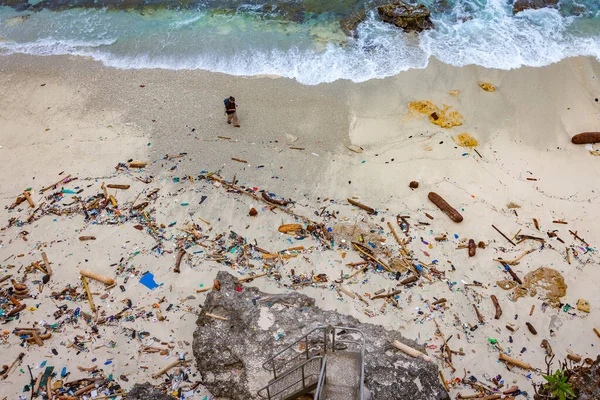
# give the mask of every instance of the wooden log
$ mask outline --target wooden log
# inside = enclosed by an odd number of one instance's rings
[[[429,200],[433,203],[444,213],[452,220],[457,223],[464,221],[462,215],[455,209],[446,202],[441,196],[434,192],[430,192],[428,195]]]
[[[356,201],[351,199],[352,198],[347,198],[347,200],[350,204],[355,206],[364,210],[368,213],[374,215],[378,214],[376,213],[378,212],[374,209],[370,207],[360,203]]]
[[[402,343],[395,339],[392,343],[393,346],[406,354],[416,358],[423,358],[424,361],[430,362],[432,361],[431,357],[409,346]]]
[[[245,160],[241,159],[232,157],[231,160],[246,164],[249,163]]]
[[[600,338],[600,332],[597,328],[593,328],[594,333]]]
[[[96,383],[94,382],[80,389],[73,393],[73,396],[76,397],[80,396],[90,391],[96,387]]]
[[[126,190],[130,188],[130,185],[122,184],[110,184],[106,185],[107,188],[116,189]]]
[[[303,230],[303,228],[301,224],[286,224],[279,226],[278,231],[282,233],[299,232]]]
[[[526,323],[526,327],[527,325],[528,329],[532,334],[537,335],[537,331],[533,326],[531,323],[527,322]]]
[[[79,239],[81,241],[96,240],[96,237],[94,236],[80,236]]]
[[[503,361],[519,367],[524,369],[529,370],[533,369],[530,365],[524,362],[508,356],[504,353],[500,353],[499,358],[500,361]]]
[[[186,253],[185,249],[180,249],[177,255],[174,270],[175,273],[180,273],[180,265],[182,261],[184,255],[186,255]]]
[[[35,204],[32,199],[28,191],[24,191],[23,194],[30,206],[30,208],[34,208],[35,206]]]
[[[437,300],[433,302],[432,301],[432,305],[437,305],[443,303],[444,303],[448,300],[445,298],[441,298]]]
[[[396,291],[394,291],[387,294],[382,294],[371,297],[371,300],[373,300],[381,298],[388,298],[402,293],[401,289]]]
[[[252,276],[248,276],[238,279],[239,282],[251,281],[251,280],[266,276],[268,274],[266,273],[261,273],[263,274],[259,274]]]
[[[262,192],[262,197],[266,202],[274,204],[281,206],[285,206],[289,204],[289,202],[288,201],[275,199],[270,196],[265,192]]]
[[[469,257],[474,257],[476,254],[476,249],[477,247],[474,240],[473,239],[469,239],[468,244],[468,253]]]
[[[571,140],[573,144],[582,144],[595,143],[600,142],[600,132],[584,132],[573,136]]]
[[[11,364],[8,368],[4,373],[0,375],[0,379],[4,380],[5,379],[9,376],[8,375],[12,369],[16,364],[22,360],[25,355],[25,353],[20,353],[17,357]]]
[[[495,295],[492,295],[490,296],[496,310],[494,319],[499,319],[503,313],[497,298]]]
[[[34,340],[39,346],[43,346],[44,345],[43,341],[39,335],[38,332],[34,331],[32,331],[32,336]]]
[[[85,277],[86,276],[81,276],[81,279],[84,285],[84,286],[87,296],[92,312],[95,312],[96,310],[95,304],[94,304],[91,292],[90,292],[87,281]]]
[[[8,317],[10,317],[22,311],[27,307],[26,304],[21,304],[18,306],[16,306],[12,309],[5,315]]]
[[[355,299],[356,296],[353,293],[339,285],[337,287],[338,291],[339,290],[348,296],[353,299]]]
[[[400,284],[405,285],[407,285],[417,281],[419,279],[418,276],[414,275],[410,276],[411,277],[406,278],[400,282]]]
[[[46,272],[47,275],[51,276],[53,272],[50,266],[50,262],[49,261],[46,253],[44,252],[42,252],[42,259],[43,259]]]
[[[81,269],[80,274],[84,276],[95,280],[103,283],[107,285],[112,285],[115,283],[114,279],[108,277],[100,274],[98,274],[88,270],[82,270]]]
[[[154,380],[170,370],[171,369],[179,365],[189,362],[190,361],[188,361],[177,360],[172,362],[165,367],[160,370],[153,375]]]
[[[372,260],[381,265],[389,272],[391,272],[391,271],[388,265],[382,261],[374,257],[362,249],[360,245],[354,242],[351,243],[354,245],[354,248],[367,257]]]
[[[145,162],[132,162],[130,163],[129,164],[129,168],[146,168],[144,167],[148,164]]]

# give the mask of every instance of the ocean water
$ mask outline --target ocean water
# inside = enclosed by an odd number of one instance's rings
[[[20,3],[16,0],[0,0],[0,55],[19,53],[42,55],[58,55],[71,54],[91,57],[113,67],[131,69],[149,68],[210,70],[236,75],[277,75],[295,79],[304,84],[316,84],[344,79],[357,82],[394,75],[412,68],[426,68],[431,57],[454,66],[474,64],[490,68],[511,69],[523,66],[544,66],[573,56],[591,56],[600,59],[600,0],[563,0],[555,7],[513,13],[511,0],[421,0],[431,11],[435,28],[421,33],[406,33],[380,20],[371,0],[288,0],[282,1],[254,0],[210,0],[201,2],[117,0],[45,0]],[[339,22],[361,10],[366,10],[366,19],[358,26],[355,37],[345,35]]]

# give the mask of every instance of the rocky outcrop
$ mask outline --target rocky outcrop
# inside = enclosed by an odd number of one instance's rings
[[[569,378],[569,382],[577,395],[577,400],[593,400],[600,399],[600,356],[598,356],[591,366],[583,366],[575,368],[574,373]]]
[[[379,15],[383,21],[394,25],[406,31],[413,31],[420,32],[427,29],[431,29],[434,27],[433,23],[430,19],[430,12],[423,4],[411,5],[401,1],[397,1],[393,3],[382,5],[377,8]]]
[[[402,338],[400,334],[372,324],[362,324],[355,318],[316,307],[312,298],[295,292],[287,294],[268,294],[251,287],[240,285],[235,277],[225,272],[219,272],[217,279],[220,283],[220,291],[210,291],[198,318],[193,343],[193,353],[201,376],[199,381],[217,398],[236,399],[257,399],[256,392],[272,378],[272,374],[262,368],[262,364],[271,356],[315,327],[321,325],[337,325],[360,328],[366,339],[365,374],[365,385],[374,399],[399,400],[449,400],[448,396],[440,382],[436,365],[404,355],[393,348],[391,344],[394,339],[424,351],[423,347],[412,341]],[[214,318],[207,313],[228,319]]]
[[[349,36],[356,36],[356,29],[360,23],[366,19],[366,10],[362,10],[351,14],[340,21],[340,25],[343,31]]]
[[[529,9],[539,9],[547,7],[553,7],[558,5],[559,0],[516,0],[513,4],[513,13],[516,14],[519,12]]]
[[[135,384],[132,390],[128,392],[127,397],[128,400],[175,400],[175,398],[166,394],[159,390],[155,388],[149,383],[145,383],[141,384]]]

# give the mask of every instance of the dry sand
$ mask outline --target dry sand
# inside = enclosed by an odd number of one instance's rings
[[[159,188],[160,197],[151,205],[156,223],[168,225],[159,256],[151,235],[133,228],[134,222],[112,226],[86,222],[82,216],[46,215],[33,223],[0,230],[0,273],[22,277],[24,269],[47,252],[55,274],[38,296],[40,273],[30,273],[26,282],[36,298],[23,300],[29,308],[2,329],[56,322],[53,315],[59,305],[91,311],[86,300],[52,302],[48,295],[71,285],[82,291],[78,269],[90,269],[116,278],[117,286],[107,292],[97,281],[89,284],[101,314],[116,315],[130,298],[134,317],[99,326],[98,336],[83,319],[63,325],[44,346],[23,348],[15,334],[2,335],[2,364],[9,364],[23,350],[27,355],[0,385],[0,394],[16,399],[29,382],[28,364],[36,377],[44,360],[59,372],[66,365],[70,381],[89,375],[76,367],[97,365],[128,390],[134,382],[161,383],[150,375],[185,351],[190,359],[195,316],[206,297],[194,289],[210,286],[218,270],[225,269],[241,277],[251,272],[242,265],[227,266],[205,259],[207,252],[192,254],[179,275],[172,272],[176,254],[174,239],[189,221],[199,224],[210,238],[232,230],[272,252],[301,245],[308,249],[277,268],[282,280],[264,277],[251,283],[268,292],[286,292],[292,267],[296,274],[326,273],[331,281],[354,270],[344,264],[362,259],[339,240],[333,250],[325,250],[312,238],[300,240],[277,233],[279,224],[296,222],[287,214],[271,211],[249,197],[231,193],[206,181],[184,180],[206,171],[295,200],[294,212],[319,221],[321,208],[340,213],[326,223],[337,232],[372,228],[378,250],[397,256],[400,250],[386,225],[391,221],[399,233],[395,215],[409,215],[411,244],[406,245],[420,263],[444,272],[442,279],[433,273],[399,295],[397,308],[378,299],[367,305],[337,293],[327,283],[299,289],[317,299],[317,304],[397,331],[428,346],[448,380],[473,375],[490,386],[486,379],[501,374],[506,386],[517,385],[531,394],[540,375],[515,368],[511,371],[497,361],[498,351],[487,339],[493,337],[508,354],[545,370],[541,340],[547,338],[559,360],[571,352],[595,359],[600,340],[591,329],[600,326],[600,295],[596,288],[600,236],[598,208],[600,157],[569,141],[574,134],[599,128],[600,63],[590,59],[571,59],[543,68],[502,71],[474,67],[454,68],[433,61],[427,69],[402,73],[395,77],[358,84],[344,82],[308,87],[286,79],[233,77],[200,71],[114,70],[82,58],[13,56],[0,58],[0,200],[3,229],[14,216],[25,221],[31,212],[25,202],[10,212],[7,208],[29,186],[36,206],[45,200],[38,191],[69,174],[80,179],[63,186],[85,198],[101,193],[102,182],[132,185],[128,191],[112,190],[121,208],[143,191]],[[562,303],[575,307],[579,298],[591,301],[591,313],[543,307],[543,294],[514,301],[495,282],[511,278],[493,258],[513,259],[529,249],[535,250],[511,268],[521,277],[543,265],[560,271],[568,288]],[[408,103],[423,100],[449,105],[464,116],[464,125],[448,129],[431,124],[424,116],[408,112]],[[344,285],[362,295],[397,287],[392,275],[372,270]],[[455,374],[441,359],[433,316],[454,348],[466,354],[454,356]],[[465,222],[454,224],[426,198],[429,191],[438,192],[462,213]],[[242,129],[226,125],[221,101],[230,94],[237,97]],[[546,239],[544,246],[530,239],[513,247],[492,228],[492,223],[510,237],[520,232]],[[451,136],[466,132],[478,138],[477,152],[456,145]],[[130,159],[151,162],[144,171],[115,172],[115,166]],[[468,237],[488,245],[471,259],[459,245]],[[148,270],[162,286],[150,292],[137,281]],[[379,210],[373,217],[347,203],[348,196]],[[138,353],[148,344],[171,349],[168,356]],[[86,342],[87,353],[66,347],[78,334]],[[503,310],[501,320],[496,320],[490,295],[497,295]],[[472,303],[477,304],[485,321],[472,333],[466,324],[478,325]],[[432,309],[424,302],[446,297],[446,309]],[[474,393],[471,388],[455,385],[450,395]],[[587,252],[568,230],[575,231],[590,244]],[[483,92],[477,82],[496,84],[497,92]],[[131,339],[132,330],[150,332],[142,339]],[[80,242],[80,235],[96,235],[97,241]],[[262,272],[262,260],[251,260],[256,273]],[[156,321],[156,302],[167,320]],[[161,158],[185,152],[187,156],[168,161]],[[118,264],[138,273],[116,273]],[[362,146],[363,153],[348,151],[348,145]],[[151,176],[153,181],[149,186],[135,179]],[[537,328],[535,337],[527,330],[526,321]],[[259,211],[257,218],[247,216],[251,206]],[[407,187],[411,180],[420,182],[417,191]],[[433,240],[446,232],[448,242]],[[192,366],[190,381],[200,379]],[[510,323],[519,329],[513,333],[504,327]],[[59,204],[73,202],[69,193]],[[484,286],[464,287],[475,280]],[[539,220],[540,232],[535,229],[532,218]],[[234,157],[248,161],[244,164],[230,160]],[[201,387],[195,398],[205,398]],[[571,247],[569,265],[565,249]]]

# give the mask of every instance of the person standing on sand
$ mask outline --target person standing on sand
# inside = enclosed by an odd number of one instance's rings
[[[229,97],[224,100],[225,108],[225,112],[227,116],[227,123],[230,124],[233,122],[234,127],[240,127],[237,115],[237,109],[238,105],[235,102],[235,98],[232,96]]]

